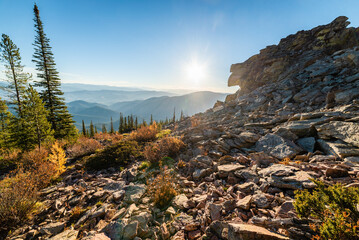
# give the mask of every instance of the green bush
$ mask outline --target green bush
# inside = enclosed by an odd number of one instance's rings
[[[315,224],[311,224],[311,228],[318,234],[312,239],[350,240],[359,239],[359,189],[354,187],[345,187],[340,184],[327,187],[323,182],[313,180],[317,187],[311,194],[308,190],[296,191],[295,201],[294,206],[300,218],[310,218],[318,220]]]
[[[134,141],[121,141],[113,145],[107,147],[91,156],[85,158],[85,167],[92,169],[102,169],[112,167],[121,167],[125,166],[132,160],[140,155],[138,143]]]

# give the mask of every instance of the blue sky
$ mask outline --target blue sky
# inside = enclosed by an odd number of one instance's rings
[[[359,26],[359,0],[353,0],[202,0],[91,0],[36,0],[47,35],[50,39],[58,69],[64,82],[76,82],[96,84],[107,84],[121,86],[133,86],[160,89],[188,89],[222,91],[233,91],[237,88],[227,88],[227,81],[231,64],[244,61],[268,45],[277,44],[281,38],[298,31],[329,23],[338,16],[343,15],[348,16],[352,26]],[[0,33],[7,33],[20,48],[26,70],[34,73],[34,65],[31,61],[33,50],[34,35],[33,18],[33,1],[25,0],[0,0]],[[0,73],[0,78],[5,77]]]

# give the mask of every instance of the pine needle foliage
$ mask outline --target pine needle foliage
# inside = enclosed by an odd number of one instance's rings
[[[13,105],[18,115],[21,116],[22,114],[22,106],[23,96],[25,92],[27,87],[27,83],[31,76],[23,71],[23,67],[24,67],[21,63],[21,58],[19,49],[13,42],[8,35],[2,34],[0,45],[1,54],[0,57],[1,61],[4,63],[5,69],[6,80],[9,84],[4,88],[8,93],[10,100],[10,104]]]
[[[74,138],[77,136],[77,132],[73,123],[72,116],[70,115],[64,102],[63,93],[60,88],[61,83],[54,59],[49,38],[45,35],[43,24],[40,18],[39,11],[37,6],[35,3],[34,8],[35,19],[34,17],[36,34],[34,43],[35,51],[33,57],[33,61],[36,65],[36,68],[38,72],[37,76],[40,80],[35,85],[44,89],[39,93],[44,102],[46,107],[49,111],[48,119],[52,126],[52,128],[55,132],[55,138]]]
[[[11,144],[10,141],[10,129],[9,127],[11,117],[12,119],[12,115],[8,110],[8,108],[4,100],[1,100],[1,97],[0,100],[0,148],[5,149],[5,148],[9,148]]]
[[[311,228],[319,234],[312,239],[335,240],[352,240],[359,239],[359,211],[358,207],[359,201],[359,189],[355,187],[345,187],[341,184],[337,184],[332,186],[325,186],[325,184],[319,181],[313,180],[317,187],[311,194],[308,190],[296,191],[295,201],[294,206],[300,218],[310,218],[318,220],[320,221],[316,224],[312,224]]]

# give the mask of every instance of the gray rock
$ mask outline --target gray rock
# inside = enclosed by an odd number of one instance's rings
[[[228,223],[228,240],[237,240],[241,239],[246,240],[254,239],[269,240],[289,240],[289,238],[270,231],[262,227],[257,226],[249,224],[233,223]]]
[[[227,165],[222,165],[218,166],[219,177],[220,176],[222,178],[228,177],[228,174],[232,172],[234,172],[238,170],[246,168],[247,167],[239,164],[225,164]]]
[[[286,157],[292,157],[296,155],[302,151],[299,147],[292,142],[281,137],[275,134],[268,134],[263,137],[256,143],[255,150],[259,152],[263,151],[277,158],[282,159]]]
[[[318,139],[317,142],[322,150],[327,154],[330,155],[334,155],[341,158],[356,156],[359,156],[359,148],[354,147],[340,141],[339,140],[334,142],[332,141],[327,141],[322,139]]]
[[[132,222],[126,225],[123,230],[123,240],[131,240],[136,237],[138,229],[138,225],[139,225],[137,221],[133,221],[135,222]]]
[[[177,195],[172,201],[172,205],[177,208],[180,209],[185,209],[187,205],[188,199],[185,194],[179,194],[181,195]]]
[[[314,137],[308,137],[306,138],[301,138],[297,140],[297,144],[305,150],[305,151],[310,152],[314,152],[315,142],[316,142]]]
[[[328,123],[318,126],[316,126],[318,133],[319,137],[326,139],[336,138],[353,145],[357,147],[359,147],[359,123],[349,122],[337,121],[333,121],[329,123]]]
[[[115,202],[118,202],[122,200],[125,194],[125,191],[123,190],[119,190],[121,191],[117,191],[113,193],[113,198]]]
[[[244,209],[245,210],[249,210],[250,204],[252,203],[253,197],[250,195],[247,196],[237,201],[236,205],[240,208]]]
[[[260,193],[253,195],[253,199],[252,200],[255,205],[259,208],[267,208],[269,207],[271,202],[269,201],[265,195],[266,194]]]
[[[76,240],[79,232],[75,230],[67,230],[63,232],[58,234],[51,238],[49,239],[52,240]],[[108,240],[104,238],[105,239],[95,239],[98,240]]]
[[[335,101],[338,103],[346,103],[355,98],[359,96],[359,92],[357,88],[354,88],[339,92],[338,91],[335,95]]]
[[[193,178],[194,180],[198,180],[205,177],[210,175],[213,171],[211,168],[206,168],[208,169],[196,169],[193,173]]]
[[[146,186],[143,184],[139,184],[137,185],[130,185],[125,187],[124,190],[125,190],[124,201],[128,203],[137,203],[143,195],[144,194],[146,190]]]
[[[53,235],[57,234],[63,231],[65,226],[65,223],[63,222],[55,222],[46,225],[42,227],[41,226],[40,233],[44,234]]]

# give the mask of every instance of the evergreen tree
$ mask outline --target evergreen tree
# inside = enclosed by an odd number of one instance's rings
[[[42,142],[51,142],[53,139],[53,130],[51,129],[51,125],[47,120],[48,111],[45,109],[44,104],[36,90],[30,85],[25,94],[22,106],[23,108],[23,117],[17,117],[13,118],[13,123],[11,124],[13,128],[11,131],[12,137],[16,145],[26,150],[34,148],[36,145],[40,148]]]
[[[103,124],[102,127],[102,133],[107,133],[107,130],[105,124]]]
[[[111,116],[110,129],[110,133],[113,134],[114,134],[114,130],[112,117]]]
[[[95,134],[99,133],[98,132],[96,125],[95,128]]]
[[[124,131],[124,122],[123,115],[124,114],[120,113],[119,128],[119,132],[121,135]]]
[[[128,130],[127,118],[125,116],[124,118],[124,132],[125,134]]]
[[[90,136],[89,130],[87,128],[86,131],[86,136]]]
[[[9,148],[10,146],[10,133],[9,126],[11,117],[12,119],[12,115],[8,110],[8,108],[4,100],[1,100],[1,97],[0,99],[0,148]]]
[[[44,89],[40,94],[45,104],[45,106],[49,111],[48,119],[54,129],[56,138],[72,138],[76,136],[77,132],[73,123],[72,116],[69,114],[63,98],[63,93],[60,89],[61,81],[57,70],[49,40],[44,32],[43,24],[40,18],[38,9],[35,3],[34,8],[35,19],[34,17],[36,33],[34,47],[35,45],[35,52],[33,56],[33,60],[36,64],[36,68],[39,72],[37,75],[40,80],[35,85]]]
[[[175,123],[176,121],[176,113],[174,112],[176,112],[174,107],[174,110],[172,122]]]
[[[181,111],[180,120],[182,121],[184,118],[184,114],[182,109]]]
[[[154,124],[153,123],[153,115],[151,113],[150,120],[150,125]]]
[[[134,124],[134,119],[132,114],[131,113],[130,120],[130,131],[134,130],[135,129]]]
[[[95,134],[93,122],[91,120],[90,125],[90,137],[94,137]]]
[[[146,123],[145,119],[143,119],[143,123],[142,124],[143,126],[147,126],[147,121]]]
[[[85,136],[86,136],[86,127],[83,119],[82,122],[82,135]]]
[[[137,131],[138,127],[138,119],[136,115],[135,122],[135,128]]]
[[[22,103],[25,92],[26,91],[27,83],[31,76],[23,71],[23,65],[21,65],[21,58],[20,54],[19,49],[6,34],[2,34],[2,38],[0,44],[1,55],[0,56],[1,61],[4,62],[5,68],[6,79],[9,84],[5,89],[9,94],[10,104],[15,106],[15,110],[20,117],[22,114]]]

